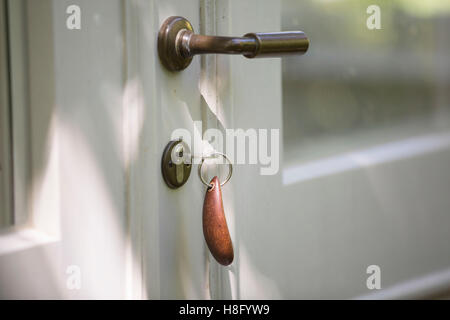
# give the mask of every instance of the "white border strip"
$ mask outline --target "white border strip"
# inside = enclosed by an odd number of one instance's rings
[[[408,139],[385,144],[369,148],[343,154],[303,164],[289,167],[283,170],[283,184],[288,185],[325,176],[342,172],[358,168],[371,166],[392,161],[403,159],[444,149],[450,147],[450,133],[442,134],[435,134],[420,136]]]

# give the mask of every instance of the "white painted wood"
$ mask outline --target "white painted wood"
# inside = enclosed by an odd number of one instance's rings
[[[161,23],[170,15],[183,15],[192,20],[198,31],[200,7],[199,1],[177,1],[167,2],[145,1],[49,1],[25,1],[27,49],[25,58],[29,85],[27,89],[30,136],[30,177],[24,197],[29,200],[27,219],[21,227],[7,230],[0,236],[0,297],[8,298],[208,298],[208,276],[206,272],[206,253],[201,228],[201,211],[203,187],[194,175],[183,189],[176,191],[168,189],[161,178],[160,167],[161,153],[175,128],[189,128],[194,134],[193,120],[201,120],[200,97],[197,82],[200,66],[197,59],[185,73],[173,74],[163,69],[156,54],[156,35]],[[66,9],[69,4],[79,5],[82,13],[82,30],[66,30]],[[68,290],[66,283],[69,277],[66,271],[69,266],[79,266],[83,283],[80,290]],[[33,234],[25,244],[20,240],[23,234]]]
[[[288,277],[283,268],[285,261],[279,257],[287,252],[273,246],[275,241],[287,233],[276,227],[280,224],[279,218],[281,213],[278,199],[282,195],[280,175],[270,176],[261,176],[257,165],[235,165],[231,182],[223,188],[224,202],[235,251],[235,261],[230,268],[222,268],[220,297],[237,299],[254,298],[271,298],[280,296],[277,282],[274,277]],[[226,128],[243,129],[256,128],[277,129],[281,128],[281,61],[277,59],[261,59],[249,60],[240,56],[218,56],[217,74],[220,75],[220,85],[218,89],[219,103],[218,119],[222,130]],[[280,31],[280,3],[276,1],[271,2],[249,1],[242,2],[226,1],[219,1],[216,8],[217,32],[222,35],[242,35],[249,32]]]
[[[58,162],[57,169],[60,196],[59,207],[63,266],[75,265],[80,267],[83,274],[83,288],[79,291],[70,291],[70,298],[86,297],[125,298],[125,248],[126,230],[125,195],[126,189],[124,169],[123,118],[122,92],[124,83],[123,5],[121,1],[102,0],[104,1],[52,1],[54,33],[54,58],[56,122]],[[82,23],[81,30],[69,30],[65,28],[67,5],[77,3],[82,9]]]
[[[8,298],[125,298],[125,241],[126,237],[125,186],[122,136],[123,116],[122,92],[124,81],[123,7],[121,1],[76,1],[83,9],[83,28],[78,31],[69,31],[66,27],[66,7],[74,2],[64,1],[26,1],[27,62],[29,100],[31,177],[24,196],[30,199],[29,221],[20,229],[7,230],[0,238],[0,261],[0,297]],[[67,284],[70,274],[66,274],[69,266],[77,266],[81,272],[81,290],[69,290]],[[29,238],[26,250],[5,251],[18,243],[22,232],[43,235]],[[41,242],[40,238],[53,240]]]
[[[200,62],[197,58],[186,71],[179,73],[169,73],[162,67],[156,54],[156,35],[162,22],[169,16],[178,15],[184,16],[192,22],[195,29],[199,29],[200,5],[198,1],[132,1],[128,8],[130,14],[136,18],[136,51],[132,53],[136,64],[136,74],[128,74],[128,85],[132,85],[133,78],[142,89],[136,121],[142,125],[137,141],[139,148],[131,167],[130,184],[133,197],[138,197],[137,206],[130,210],[131,219],[141,219],[143,271],[145,296],[152,298],[206,298],[208,293],[206,267],[206,254],[201,225],[201,212],[203,187],[193,171],[191,177],[185,186],[177,190],[170,190],[163,182],[160,171],[160,162],[163,149],[170,140],[172,131],[178,128],[185,128],[193,134],[197,131],[201,132],[202,128],[194,128],[193,121],[201,120],[200,97],[198,83],[200,68]]]
[[[217,90],[219,83],[219,76],[217,73],[217,55],[200,55],[201,71],[199,89],[201,94],[202,122],[202,134],[204,135],[207,129],[218,129],[218,121],[216,115],[219,109]],[[202,0],[200,6],[200,34],[217,35],[216,24],[216,0]],[[207,259],[207,269],[206,271],[209,275],[209,297],[213,299],[220,299],[221,277],[221,266],[215,260],[207,247],[205,247]],[[207,172],[210,179],[215,175],[221,176],[221,166],[209,166]],[[220,151],[213,142],[212,147]]]

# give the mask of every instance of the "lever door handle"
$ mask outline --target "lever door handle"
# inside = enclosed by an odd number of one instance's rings
[[[308,49],[309,45],[309,41],[306,35],[301,31],[293,31],[269,33],[249,33],[241,37],[231,37],[200,35],[194,33],[193,27],[187,19],[177,16],[172,16],[165,20],[160,29],[158,36],[158,51],[161,62],[168,69],[172,71],[179,71],[185,69],[191,62],[194,55],[199,54],[217,53],[226,54],[241,54],[248,58],[265,57],[274,57],[293,54],[304,54]]]

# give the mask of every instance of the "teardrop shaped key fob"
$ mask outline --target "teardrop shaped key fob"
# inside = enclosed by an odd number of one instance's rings
[[[220,182],[216,175],[211,181],[211,186],[207,190],[205,196],[203,208],[203,232],[207,245],[213,256],[219,263],[225,266],[229,265],[233,262],[234,256],[233,246],[227,224],[223,206]]]

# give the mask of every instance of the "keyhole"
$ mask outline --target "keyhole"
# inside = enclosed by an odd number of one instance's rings
[[[162,159],[162,171],[164,179],[167,185],[171,188],[175,189],[183,185],[187,180],[190,174],[192,166],[189,160],[190,151],[188,146],[184,146],[184,143],[180,141],[171,141],[166,147]]]
[[[181,163],[175,167],[176,173],[176,178],[178,183],[182,183],[184,179],[184,158],[183,160],[184,151],[182,147],[178,153],[179,158],[182,159]]]

